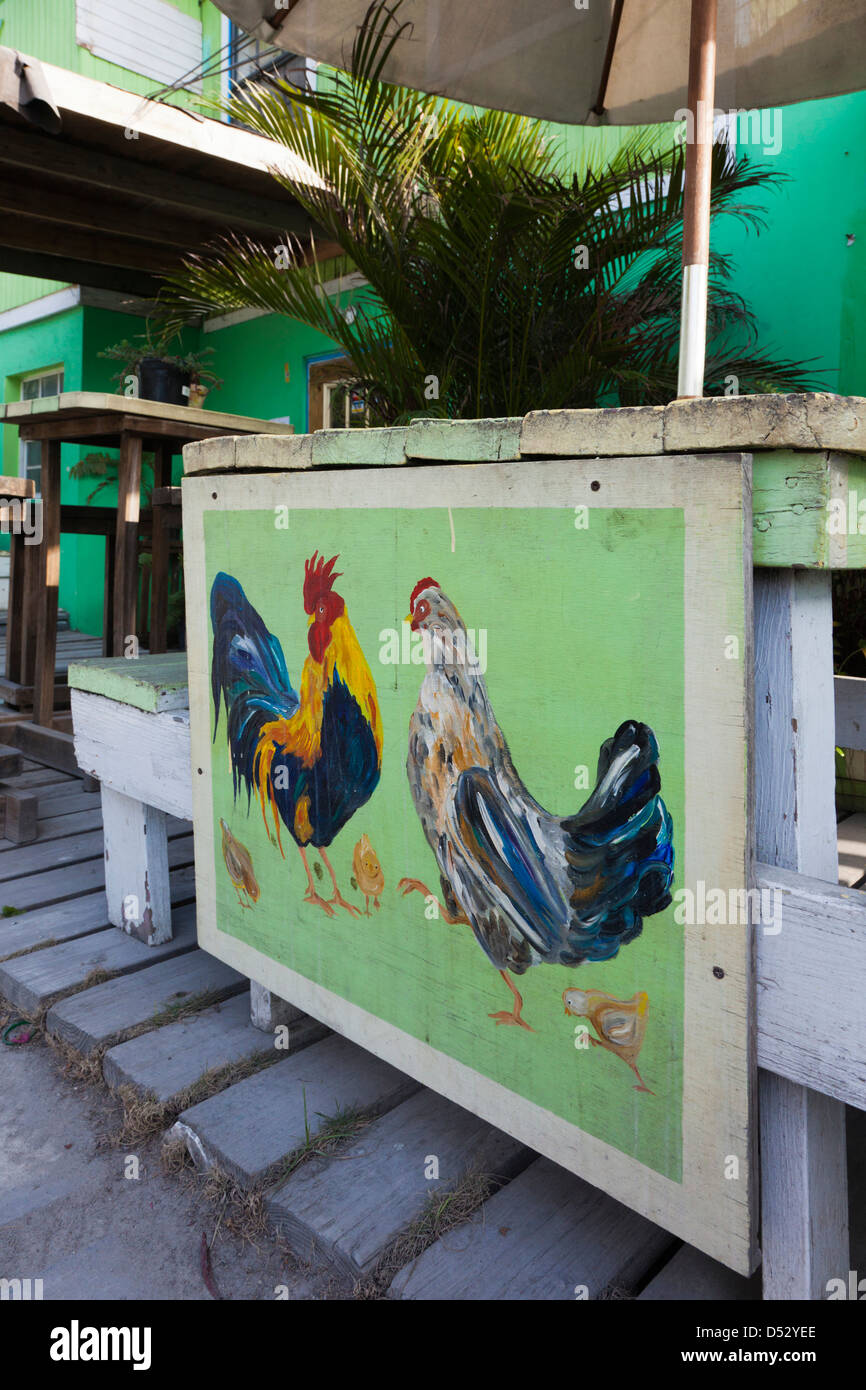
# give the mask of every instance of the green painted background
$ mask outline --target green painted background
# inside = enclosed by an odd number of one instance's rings
[[[641,936],[612,961],[573,970],[543,964],[518,980],[532,1032],[495,1025],[486,1015],[510,1005],[508,990],[466,927],[425,920],[423,896],[400,897],[395,886],[402,876],[418,877],[439,894],[438,872],[414,811],[405,771],[408,725],[423,675],[422,665],[381,665],[382,632],[401,627],[416,580],[431,573],[455,601],[468,628],[487,628],[488,687],[493,707],[529,791],[554,814],[575,813],[589,793],[574,790],[575,766],[588,764],[593,782],[599,746],[626,717],[642,718],[654,728],[660,743],[662,790],[674,820],[676,850],[682,852],[684,805],[683,520],[681,510],[592,511],[589,530],[576,531],[570,509],[454,509],[456,547],[453,554],[447,510],[292,511],[288,531],[276,529],[271,511],[205,513],[206,591],[220,568],[235,576],[283,648],[296,690],[308,644],[302,601],[303,561],[315,551],[340,555],[340,591],[377,684],[384,726],[383,776],[370,801],[348,822],[328,851],[344,895],[364,906],[350,887],[353,846],[367,832],[387,880],[380,913],[355,919],[343,910],[333,919],[301,900],[307,882],[294,840],[284,831],[285,860],[269,841],[255,800],[248,814],[245,793],[234,806],[224,715],[214,744],[213,771],[218,926],[266,954],[676,1180],[681,1176],[683,937],[670,909],[648,920]],[[565,1016],[560,993],[570,985],[602,989],[624,1000],[641,988],[650,995],[649,1026],[638,1064],[654,1096],[633,1091],[634,1077],[621,1059],[597,1048],[575,1049],[577,1019]],[[251,852],[262,896],[254,909],[241,910],[221,858],[220,815]]]

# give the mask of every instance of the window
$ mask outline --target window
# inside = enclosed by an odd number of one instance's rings
[[[63,387],[63,370],[54,370],[24,377],[21,382],[21,401],[32,400],[61,394]],[[38,495],[41,485],[41,444],[37,441],[21,441],[19,456],[19,475],[33,480]]]
[[[324,429],[337,429],[363,427],[367,425],[369,412],[363,394],[353,389],[344,381],[323,383],[323,409]]]
[[[228,76],[230,95],[238,94],[247,82],[265,80],[269,77],[277,77],[299,88],[311,88],[313,66],[307,59],[256,39],[246,34],[232,22],[229,26],[229,59]]]

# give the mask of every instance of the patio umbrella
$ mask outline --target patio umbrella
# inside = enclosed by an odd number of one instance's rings
[[[709,246],[711,153],[714,109],[737,113],[858,90],[864,86],[862,53],[866,52],[866,0],[690,0],[541,0],[403,0],[398,18],[411,24],[395,45],[382,74],[386,81],[472,103],[570,124],[641,124],[680,120],[688,111],[679,377],[680,397],[703,394]],[[215,0],[219,8],[250,34],[276,46],[339,67],[347,67],[355,34],[368,8],[367,0]]]

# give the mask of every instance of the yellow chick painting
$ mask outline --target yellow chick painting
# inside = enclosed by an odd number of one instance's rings
[[[634,1090],[654,1094],[644,1083],[635,1063],[643,1042],[647,1024],[649,1000],[647,992],[639,991],[626,1001],[619,1000],[599,990],[567,988],[562,995],[566,1015],[588,1018],[598,1037],[588,1039],[593,1046],[601,1047],[622,1058],[639,1080]]]
[[[234,837],[225,821],[221,817],[220,824],[222,835],[222,853],[227,870],[242,908],[250,908],[257,902],[260,895],[260,889],[254,873],[251,855],[244,845]],[[244,895],[250,900],[244,902]]]
[[[354,849],[353,862],[354,876],[359,890],[364,894],[366,915],[370,916],[370,901],[372,897],[376,910],[380,908],[380,897],[384,888],[384,875],[376,854],[367,835],[363,834]]]

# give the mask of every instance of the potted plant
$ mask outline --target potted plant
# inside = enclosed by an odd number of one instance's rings
[[[100,352],[99,356],[121,363],[120,368],[113,378],[119,393],[170,404],[183,405],[188,400],[195,354],[180,356],[172,353],[168,350],[179,335],[178,330],[162,326],[154,330],[149,322],[145,332],[132,340],[126,339]]]
[[[211,369],[209,362],[214,353],[214,348],[205,348],[198,352],[191,352],[178,360],[182,369],[189,374],[188,404],[195,408],[202,408],[206,397],[210,390],[220,390],[224,382]]]

